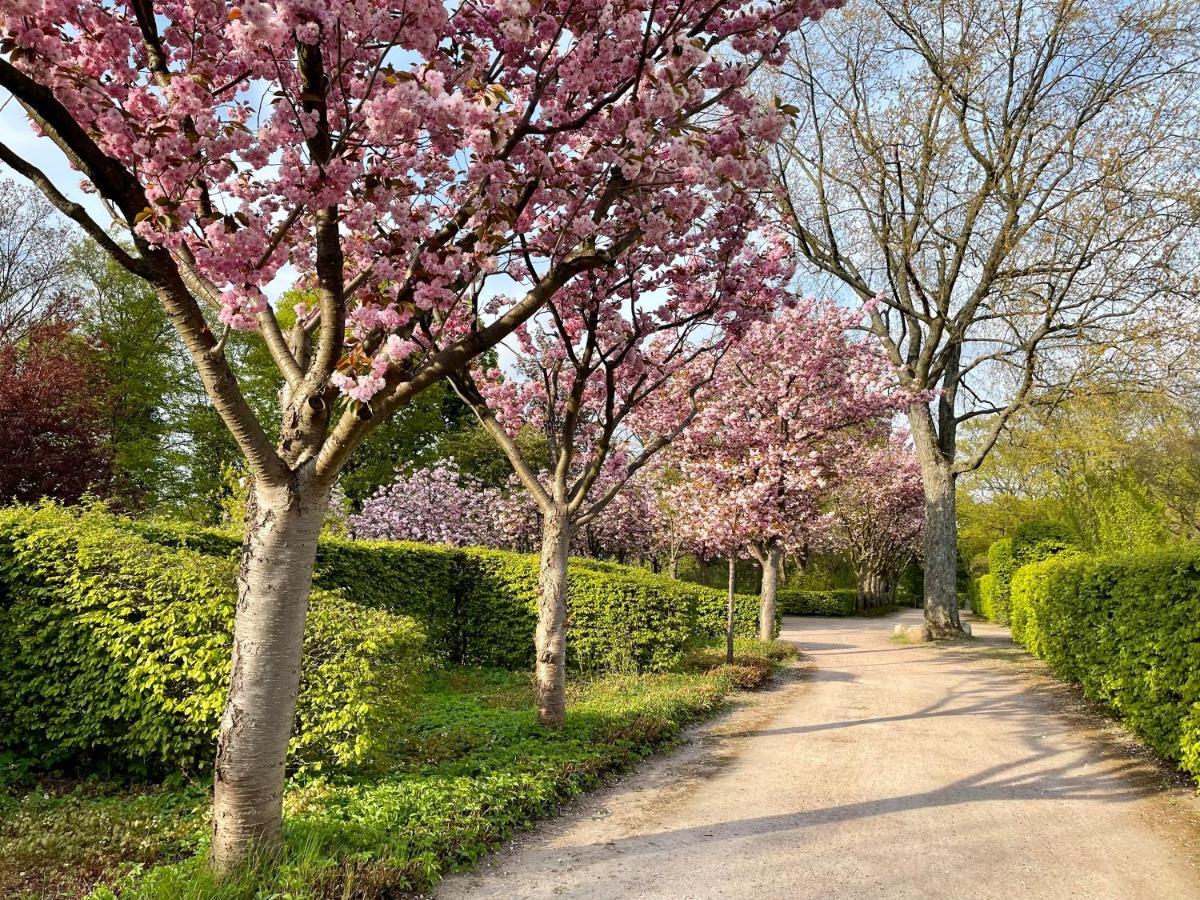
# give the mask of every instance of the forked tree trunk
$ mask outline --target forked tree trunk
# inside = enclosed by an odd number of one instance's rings
[[[245,540],[241,553],[229,692],[219,730],[214,773],[212,865],[219,873],[229,873],[259,859],[274,857],[282,850],[282,806],[287,748],[291,736],[300,677],[304,629],[319,535],[327,504],[327,491],[271,490],[255,487],[248,503]]]
[[[888,587],[886,579],[883,573],[868,569],[861,572],[858,581],[858,600],[857,604],[860,611],[876,608],[886,605],[888,601]]]
[[[553,511],[544,516],[538,587],[538,617],[535,640],[535,676],[537,717],[540,724],[555,727],[561,726],[565,721],[567,564],[571,539],[571,530],[565,511]]]
[[[736,562],[736,556],[731,554],[728,559],[728,585],[727,608],[726,637],[726,662],[732,665],[734,658],[734,634],[735,610]]]
[[[759,623],[759,640],[768,641],[774,639],[777,593],[783,554],[782,547],[772,543],[766,550],[762,557],[762,584],[760,596]]]

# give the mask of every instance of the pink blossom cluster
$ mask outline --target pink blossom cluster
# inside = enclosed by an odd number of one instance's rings
[[[896,432],[887,439],[860,447],[854,454],[848,471],[831,493],[817,530],[822,548],[846,554],[860,571],[881,572],[894,571],[920,552],[924,518],[924,497],[920,469],[906,432]]]
[[[351,399],[367,402],[438,348],[470,334],[485,307],[492,319],[516,308],[548,271],[566,271],[577,258],[617,258],[634,246],[648,248],[639,266],[666,266],[678,258],[708,259],[713,238],[739,229],[768,177],[766,146],[783,128],[782,111],[747,88],[758,67],[781,59],[789,33],[841,0],[540,0],[478,0],[449,4],[439,0],[161,0],[155,4],[62,0],[11,0],[0,7],[0,30],[12,64],[47,88],[120,175],[102,160],[85,168],[143,242],[168,249],[232,328],[260,325],[274,281],[287,267],[314,284],[344,286],[349,299],[337,387]],[[669,287],[672,315],[698,303],[681,272]],[[501,275],[518,289],[503,296],[483,288]]]
[[[861,315],[828,302],[807,297],[778,312],[772,319],[755,323],[722,359],[698,417],[673,448],[669,461],[679,475],[664,491],[668,504],[679,512],[677,525],[686,533],[688,546],[705,556],[738,553],[775,543],[790,549],[805,544],[817,523],[824,499],[853,471],[855,448],[887,435],[893,413],[911,399],[894,388],[894,376],[880,349],[872,342],[850,337]]]
[[[539,535],[540,525],[536,506],[517,484],[510,482],[504,489],[489,486],[461,472],[453,459],[449,458],[410,473],[398,475],[391,484],[381,488],[364,503],[361,512],[350,517],[349,528],[354,537],[362,539],[403,540],[457,546],[473,545],[527,551],[532,549]]]

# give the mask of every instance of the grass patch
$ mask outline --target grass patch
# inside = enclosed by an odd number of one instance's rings
[[[571,683],[567,725],[559,731],[544,730],[534,721],[532,684],[528,674],[493,670],[453,669],[432,674],[381,775],[369,777],[326,777],[292,781],[286,801],[286,853],[282,864],[269,874],[250,873],[237,881],[215,884],[204,870],[208,825],[208,785],[175,787],[62,784],[11,785],[0,794],[0,895],[23,897],[125,897],[179,900],[262,898],[377,898],[427,889],[446,872],[469,865],[509,835],[553,811],[562,802],[642,758],[673,743],[685,726],[716,711],[730,691],[765,684],[774,666],[796,654],[790,644],[738,640],[734,666],[724,666],[723,649],[697,648],[689,651],[677,674],[613,675]]]

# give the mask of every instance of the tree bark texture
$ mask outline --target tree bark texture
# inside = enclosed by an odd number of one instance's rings
[[[762,586],[760,596],[759,625],[759,639],[765,641],[772,640],[775,636],[776,600],[783,555],[782,547],[773,544],[767,548],[762,560]]]
[[[734,657],[735,594],[736,580],[736,556],[730,555],[728,559],[728,588],[726,634],[726,663],[732,664]]]
[[[909,419],[921,472],[925,501],[924,552],[924,618],[932,637],[948,637],[961,634],[957,600],[957,534],[953,448],[946,449],[942,445],[953,438],[945,434],[940,442],[927,405],[909,409]]]
[[[566,511],[554,510],[544,516],[538,588],[538,618],[535,639],[535,676],[537,715],[540,724],[553,727],[561,726],[565,720],[567,564],[571,539],[571,532]]]
[[[282,850],[282,807],[287,749],[291,735],[299,685],[305,622],[318,541],[327,503],[327,492],[312,488],[305,494],[295,489],[272,490],[254,486],[248,505],[247,534],[241,553],[229,692],[219,730],[214,775],[212,863],[217,872],[228,873],[258,859],[274,857]]]
[[[882,607],[888,604],[891,593],[887,579],[883,573],[873,570],[865,570],[860,575],[858,579],[857,606],[860,611]]]

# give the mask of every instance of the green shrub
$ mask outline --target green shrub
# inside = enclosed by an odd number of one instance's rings
[[[1012,535],[1012,555],[1016,568],[1063,552],[1078,549],[1078,542],[1071,530],[1060,524],[1048,522],[1023,523]]]
[[[1013,552],[1013,543],[1011,538],[1001,538],[993,543],[988,550],[989,573],[992,577],[992,596],[990,605],[991,611],[987,616],[990,620],[1000,624],[1007,624],[1009,620],[1011,580],[1015,567]]]
[[[783,615],[810,616],[855,616],[857,605],[857,592],[852,589],[806,590],[782,589],[777,592],[777,605]]]
[[[1011,538],[1003,538],[993,543],[988,550],[988,573],[991,577],[988,597],[982,596],[982,586],[978,612],[999,624],[1011,624],[1013,616],[1012,581],[1016,570],[1025,565],[1076,549],[1078,545],[1071,530],[1055,523],[1026,523],[1017,529]]]
[[[78,515],[48,506],[0,512],[0,685],[0,746],[36,758],[44,766],[89,758],[134,771],[195,770],[210,766],[213,742],[227,690],[235,593],[233,560],[153,544],[135,534],[112,527],[111,517],[95,510]],[[388,748],[392,729],[412,694],[423,638],[414,620],[356,606],[329,591],[316,590],[313,596],[293,751],[298,765],[368,767]]]
[[[995,622],[995,609],[996,579],[993,574],[987,573],[976,579],[973,595],[972,611]]]
[[[1177,761],[1200,782],[1200,548],[1193,546],[1104,557],[1062,554],[1021,567],[1012,580],[1013,636],[1034,654],[1046,660],[1060,677],[1080,683],[1088,696],[1108,705],[1163,756]]]

